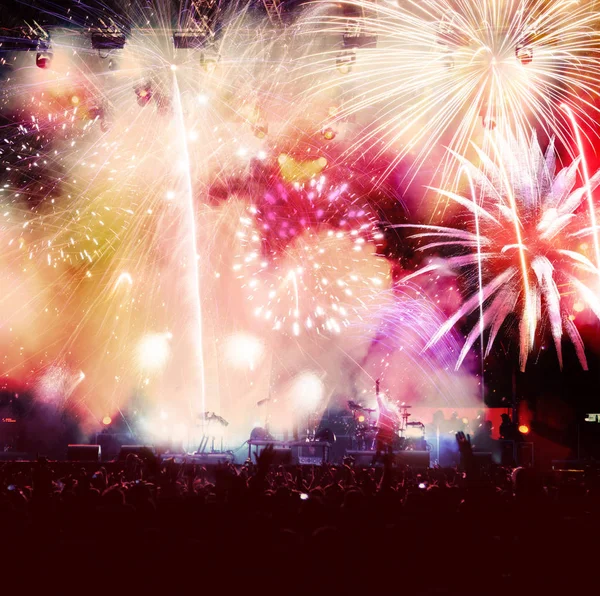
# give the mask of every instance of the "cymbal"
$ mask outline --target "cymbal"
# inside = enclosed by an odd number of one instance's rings
[[[362,409],[362,411],[370,413],[377,411],[374,409],[364,408],[360,408]]]

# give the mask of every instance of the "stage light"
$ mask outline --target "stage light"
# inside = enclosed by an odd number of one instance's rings
[[[365,421],[365,417],[364,415],[360,415],[358,418],[358,422],[361,423],[363,423]]]
[[[48,69],[51,67],[53,56],[50,46],[49,42],[40,40],[37,47],[38,51],[36,55],[36,67],[43,69]]]
[[[268,123],[265,121],[260,121],[260,122],[253,126],[253,132],[256,137],[260,139],[263,139],[268,133]]]
[[[341,74],[349,74],[351,71],[353,66],[356,61],[356,54],[354,50],[350,50],[340,53],[336,58],[336,67]]]
[[[324,392],[324,386],[322,380],[317,374],[310,372],[305,372],[300,374],[292,381],[291,392],[293,400],[298,408],[310,411],[315,410],[323,398]]]
[[[523,44],[518,44],[515,49],[515,53],[516,57],[522,65],[527,65],[531,63],[533,59],[533,50],[530,46]]]
[[[520,433],[525,435],[529,433],[530,432],[530,428],[527,425],[523,424],[519,426],[518,429]]]
[[[336,137],[336,133],[332,128],[328,127],[324,129],[323,129],[321,135],[322,133],[323,138],[327,140],[332,140]]]
[[[252,370],[261,361],[264,351],[264,343],[258,338],[248,334],[236,334],[228,338],[225,343],[225,356],[228,362],[235,368]]]
[[[112,419],[110,416],[106,415],[107,416],[104,416],[102,420],[102,424],[106,426],[110,425],[112,423]]]
[[[141,86],[136,87],[134,90],[137,97],[137,103],[142,107],[146,106],[151,101],[153,94],[151,85],[148,83]]]
[[[158,333],[156,334],[149,334],[142,338],[138,345],[137,352],[139,365],[142,370],[159,370],[163,368],[169,358],[170,352],[170,348],[169,341],[172,337],[170,333]]]
[[[216,70],[219,59],[219,56],[216,54],[202,54],[200,61],[201,66],[208,74],[212,74]]]

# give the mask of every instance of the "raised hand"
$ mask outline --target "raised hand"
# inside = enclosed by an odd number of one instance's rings
[[[471,439],[469,434],[465,435],[465,433],[461,431],[458,431],[455,436],[457,444],[459,448],[460,453],[464,455],[472,453]]]

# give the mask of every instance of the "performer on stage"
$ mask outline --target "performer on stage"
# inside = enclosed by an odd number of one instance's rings
[[[378,411],[377,428],[378,428],[375,443],[376,453],[374,457],[374,463],[378,460],[382,452],[392,452],[393,444],[395,433],[399,426],[400,419],[399,414],[395,406],[388,401],[384,395],[380,394],[380,382],[377,378],[376,385],[376,391]]]

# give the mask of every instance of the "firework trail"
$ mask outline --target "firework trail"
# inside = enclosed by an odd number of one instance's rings
[[[129,31],[125,48],[100,53],[89,46],[89,28],[53,27],[51,68],[37,69],[32,53],[3,54],[2,119],[2,248],[0,256],[6,289],[1,304],[9,322],[3,329],[3,374],[21,377],[70,355],[86,372],[86,395],[102,415],[113,411],[135,387],[157,394],[183,390],[195,373],[184,374],[163,363],[149,374],[155,356],[137,348],[149,339],[152,350],[167,354],[177,368],[188,368],[177,355],[187,350],[181,336],[194,326],[201,330],[197,304],[186,302],[190,292],[179,278],[186,277],[197,287],[193,274],[198,266],[206,276],[209,257],[196,264],[189,250],[190,212],[201,220],[212,207],[205,204],[208,188],[226,171],[228,176],[246,177],[253,159],[270,160],[269,139],[288,120],[290,100],[276,85],[285,83],[284,29],[276,30],[268,20],[231,6],[223,17],[219,35],[201,47],[175,49],[172,32],[180,28],[198,36],[201,26],[182,14],[172,14],[165,4],[156,2],[155,10],[130,15],[137,25]],[[171,387],[159,386],[159,374],[172,377]],[[210,288],[202,289],[202,300],[211,301]],[[205,316],[210,317],[216,306],[207,303]],[[207,229],[198,229],[200,240]]]
[[[589,184],[575,189],[579,160],[557,172],[553,142],[544,153],[534,135],[525,146],[513,138],[497,143],[497,156],[490,156],[476,149],[482,165],[480,169],[461,156],[455,156],[472,178],[476,194],[469,198],[444,190],[438,192],[468,210],[478,220],[479,234],[472,231],[472,219],[463,222],[460,227],[424,226],[403,226],[420,228],[413,238],[432,240],[417,250],[450,249],[454,254],[425,266],[405,278],[406,281],[422,274],[441,270],[445,267],[466,269],[471,287],[475,289],[429,341],[428,347],[433,346],[464,317],[482,306],[482,320],[469,332],[457,363],[458,368],[484,328],[488,332],[485,355],[489,353],[500,330],[515,317],[519,320],[520,368],[524,370],[537,333],[548,326],[554,341],[559,362],[562,368],[561,340],[565,333],[572,342],[582,366],[587,369],[584,347],[572,313],[574,303],[580,299],[600,318],[600,302],[590,282],[597,282],[598,268],[585,253],[594,249],[585,240],[597,232],[578,211],[588,196],[600,183],[600,170],[589,179]],[[481,266],[482,284],[477,283],[479,262]],[[476,254],[468,251],[478,248]]]
[[[485,146],[484,131],[494,129],[501,133],[527,138],[531,127],[571,147],[572,131],[560,108],[563,102],[569,103],[580,122],[593,125],[598,115],[597,101],[600,93],[600,16],[592,2],[567,0],[553,2],[530,0],[428,0],[421,2],[376,3],[358,0],[343,2],[333,10],[322,4],[308,20],[313,28],[338,40],[338,50],[313,56],[312,69],[322,77],[309,91],[317,95],[340,85],[344,89],[339,108],[325,124],[334,128],[344,121],[353,120],[359,129],[349,142],[347,158],[370,151],[377,157],[390,152],[395,156],[387,166],[386,174],[403,160],[411,163],[405,180],[412,181],[421,169],[438,170],[437,185],[455,188],[459,175],[456,161],[441,149],[445,147],[469,157],[471,141]]]

